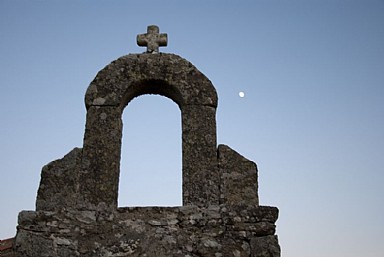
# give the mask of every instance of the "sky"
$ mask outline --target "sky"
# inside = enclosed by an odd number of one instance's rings
[[[161,32],[168,33],[168,46],[160,48],[161,52],[178,54],[191,62],[210,79],[218,92],[217,127],[218,143],[227,145],[258,165],[260,204],[279,207],[277,231],[283,257],[374,257],[383,256],[384,248],[384,18],[384,1],[363,0],[221,1],[179,1],[175,0],[153,1],[28,1],[0,0],[0,85],[2,101],[0,135],[0,240],[16,235],[17,214],[22,210],[34,210],[41,169],[46,164],[62,157],[75,147],[82,147],[86,114],[84,95],[89,84],[100,70],[118,57],[131,53],[142,53],[146,49],[136,46],[136,34],[145,33],[148,25],[157,24]],[[179,107],[169,99],[160,96],[146,95],[135,99],[125,108],[123,115],[124,126],[119,195],[119,206],[181,206],[181,120]],[[240,90],[246,94],[243,98],[239,97]]]

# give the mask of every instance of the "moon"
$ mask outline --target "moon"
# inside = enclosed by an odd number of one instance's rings
[[[243,98],[245,95],[246,94],[242,91],[239,92],[239,97]]]

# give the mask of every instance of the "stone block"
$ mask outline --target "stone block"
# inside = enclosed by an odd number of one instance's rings
[[[280,257],[280,245],[279,247],[277,236],[269,235],[270,236],[259,237],[251,239],[250,243],[251,249],[251,257]]]
[[[78,200],[79,174],[82,155],[82,148],[75,148],[61,159],[52,162],[44,166],[41,173],[41,178],[36,201],[36,210],[42,210],[51,211],[63,208],[74,208]]]
[[[239,205],[253,205],[257,206],[259,204],[258,193],[258,180],[257,167],[255,163],[245,158],[229,147],[225,145],[219,145],[218,150],[218,162],[221,181],[220,196],[220,204]]]

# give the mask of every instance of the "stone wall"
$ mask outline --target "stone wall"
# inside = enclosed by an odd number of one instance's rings
[[[201,208],[194,206],[185,206],[181,207],[142,207],[120,208],[112,212],[103,210],[95,211],[75,211],[63,210],[59,212],[52,212],[40,211],[36,212],[28,211],[21,212],[19,216],[19,231],[16,242],[16,250],[20,256],[36,256],[45,257],[68,256],[165,256],[191,256],[210,256],[214,257],[225,256],[261,256],[279,256],[280,251],[275,232],[275,224],[278,214],[278,209],[274,207],[236,206],[213,206],[206,208]]]
[[[219,145],[217,152],[218,160],[218,169],[221,175],[220,182],[220,204],[201,207],[193,205],[178,207],[137,207],[112,209],[105,205],[98,205],[98,209],[80,210],[69,208],[56,208],[60,206],[71,206],[74,176],[83,149],[75,148],[62,159],[50,163],[43,168],[39,194],[46,197],[37,202],[38,211],[24,211],[20,213],[18,230],[15,247],[18,256],[39,256],[43,257],[76,256],[157,256],[161,257],[174,256],[190,257],[195,256],[241,256],[276,257],[280,256],[280,250],[275,230],[275,223],[278,217],[278,211],[276,207],[259,206],[257,192],[257,169],[255,164],[225,145]],[[65,186],[58,185],[56,181],[66,181]]]

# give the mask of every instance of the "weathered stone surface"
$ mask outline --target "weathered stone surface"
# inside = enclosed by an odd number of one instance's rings
[[[156,55],[144,54],[130,54],[119,58],[108,65],[99,72],[88,88],[85,98],[85,102],[87,107],[94,105],[115,106],[125,107],[127,103],[135,97],[145,94],[159,94],[168,97],[177,103],[181,109],[186,105],[207,105],[217,108],[217,93],[210,80],[203,74],[191,63],[176,54],[161,53]]]
[[[122,128],[121,113],[119,109],[111,106],[90,106],[87,113],[86,131],[84,137],[83,155],[80,179],[79,189],[84,199],[83,203],[79,203],[79,208],[96,208],[101,205],[111,208],[117,207],[118,187],[121,150]]]
[[[217,94],[211,82],[189,62],[174,54],[152,54],[144,53],[124,56],[114,61],[99,72],[88,88],[85,98],[87,113],[83,147],[74,149],[61,159],[50,163],[43,168],[36,203],[36,211],[24,211],[19,214],[18,230],[14,246],[16,256],[24,257],[37,256],[100,256],[104,257],[131,256],[165,257],[234,256],[280,257],[280,250],[275,232],[275,223],[278,217],[278,209],[274,207],[259,206],[256,164],[224,145],[217,147],[216,122]],[[122,113],[132,99],[144,94],[159,94],[169,98],[178,104],[182,118],[182,159],[183,207],[146,207],[117,208],[122,131]]]
[[[37,249],[43,254],[38,256],[198,256],[279,256],[270,254],[277,249],[268,250],[268,245],[276,246],[276,238],[267,236],[274,235],[274,223],[278,216],[277,208],[264,206],[232,209],[224,206],[212,206],[208,208],[200,208],[196,206],[184,206],[182,207],[142,207],[120,208],[112,212],[98,211],[72,211],[48,212],[44,211],[30,212],[21,212],[19,216],[19,230],[16,240],[16,249],[20,256],[36,256]],[[266,230],[265,226],[271,228]]]
[[[256,164],[242,156],[226,145],[218,145],[218,162],[221,179],[220,196],[220,203],[232,205],[232,204],[257,205],[259,204],[258,193],[257,168]]]
[[[250,242],[251,249],[252,253],[251,257],[257,257],[276,256],[280,256],[280,245],[279,247],[277,236],[269,235],[268,236],[252,238]]]
[[[43,167],[41,174],[41,179],[36,201],[36,210],[41,210],[52,211],[57,209],[66,207],[67,208],[76,206],[79,199],[78,191],[80,166],[82,155],[82,148],[75,148],[61,159],[52,162]]]
[[[215,115],[216,109],[210,106],[206,106],[186,105],[182,111],[182,141],[183,157],[182,161],[183,165],[183,204],[186,205],[190,204],[210,206],[209,205],[219,205],[219,181],[220,179],[217,162],[216,135],[216,126]]]

